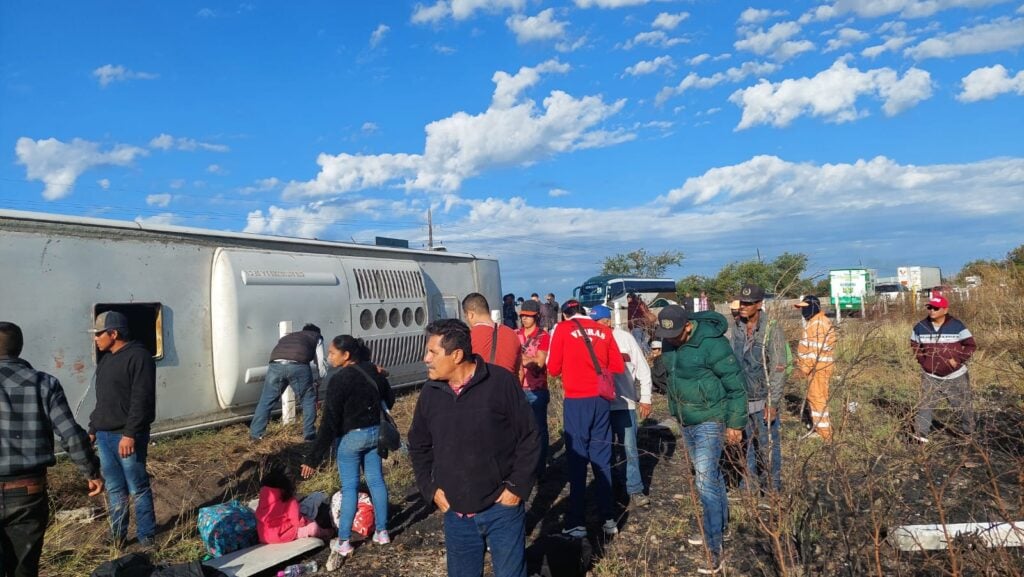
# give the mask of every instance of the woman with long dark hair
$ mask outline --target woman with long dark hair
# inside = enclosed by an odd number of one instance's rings
[[[331,542],[331,553],[327,562],[327,570],[337,569],[343,560],[354,552],[350,540],[351,529],[357,508],[360,466],[364,471],[374,509],[376,529],[372,539],[374,543],[383,545],[391,542],[387,530],[388,494],[382,471],[382,460],[377,450],[381,408],[382,402],[390,408],[394,403],[394,394],[387,379],[370,360],[370,351],[363,341],[350,335],[339,335],[332,340],[328,350],[328,359],[332,366],[341,368],[329,379],[321,424],[312,448],[301,468],[303,478],[310,478],[328,453],[334,441],[338,440],[337,457],[342,497],[337,540]]]

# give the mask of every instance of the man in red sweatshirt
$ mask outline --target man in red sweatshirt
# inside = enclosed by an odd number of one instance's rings
[[[598,508],[604,519],[603,532],[609,536],[618,532],[612,509],[613,505],[610,464],[612,455],[612,436],[610,426],[610,402],[598,394],[598,377],[587,342],[588,340],[603,373],[617,374],[625,370],[624,361],[610,329],[590,319],[578,301],[570,300],[563,304],[562,311],[566,319],[556,325],[551,340],[547,364],[550,376],[561,376],[564,395],[563,411],[565,443],[567,451],[570,488],[569,505],[563,534],[578,538],[586,537],[585,516],[586,465],[590,463],[597,487]]]

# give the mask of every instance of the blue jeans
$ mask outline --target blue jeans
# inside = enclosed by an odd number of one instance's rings
[[[312,371],[309,365],[297,363],[293,364],[270,363],[264,382],[264,386],[250,426],[250,434],[252,438],[259,439],[264,435],[271,411],[280,408],[280,397],[286,386],[291,386],[302,407],[303,419],[303,433],[305,440],[315,440],[316,399],[317,393]]]
[[[705,541],[716,562],[722,551],[722,536],[728,520],[728,503],[725,483],[719,465],[723,449],[724,423],[706,422],[699,425],[683,426],[683,436],[689,456],[694,468],[696,488],[703,508],[703,532]]]
[[[566,517],[566,527],[585,526],[585,499],[588,461],[593,472],[599,511],[605,520],[613,518],[610,462],[612,453],[611,449],[610,406],[608,401],[600,397],[565,398],[563,408],[564,430],[570,486],[569,507]]]
[[[156,528],[153,500],[149,477],[146,467],[149,433],[140,433],[135,436],[135,452],[127,458],[121,458],[119,454],[119,445],[123,434],[106,431],[96,431],[96,445],[107,495],[109,519],[113,538],[126,541],[129,517],[129,500],[134,501],[134,505],[137,529],[137,536],[140,541],[153,539]]]
[[[644,487],[640,470],[640,463],[637,444],[637,418],[635,410],[631,409],[610,410],[610,423],[612,431],[614,445],[615,463],[621,462],[621,452],[625,451],[625,479],[627,492],[631,495],[643,493]],[[618,466],[613,469],[618,470]]]
[[[650,344],[648,341],[648,334],[646,330],[642,328],[633,328],[630,332],[645,354],[650,354]]]
[[[773,491],[781,490],[781,466],[782,458],[781,451],[780,420],[777,414],[770,426],[765,422],[763,410],[748,415],[745,428],[746,444],[747,470],[741,485],[745,488],[769,488]],[[768,481],[770,474],[770,485]]]
[[[486,547],[490,547],[494,577],[526,577],[527,573],[525,554],[525,509],[522,503],[514,507],[496,504],[470,517],[460,516],[450,509],[443,517],[448,577],[479,577],[483,575],[484,556]]]
[[[549,435],[547,417],[547,410],[550,398],[549,390],[543,389],[534,391],[523,389],[526,397],[533,411],[538,430],[540,446],[540,456],[536,472],[538,479],[542,476],[546,468],[546,463],[549,446]]]
[[[377,450],[378,440],[378,426],[371,426],[366,428],[351,430],[343,436],[338,444],[337,457],[342,498],[339,520],[338,535],[339,541],[349,540],[357,508],[360,466],[363,467],[374,510],[375,526],[377,531],[386,530],[388,515],[388,493],[382,471],[382,462]]]

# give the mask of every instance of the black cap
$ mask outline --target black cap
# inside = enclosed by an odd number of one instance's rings
[[[128,320],[125,315],[117,311],[107,311],[99,314],[95,319],[94,327],[88,331],[95,334],[110,330],[123,329],[128,328]]]
[[[660,339],[671,338],[676,338],[681,334],[689,320],[689,315],[686,309],[679,305],[670,305],[663,308],[658,315],[658,323],[653,337]]]
[[[747,284],[742,287],[738,297],[741,302],[759,302],[764,300],[765,293],[763,288],[757,285],[751,284]]]
[[[540,310],[540,303],[532,300],[528,300],[523,302],[521,306],[520,315],[538,315]]]

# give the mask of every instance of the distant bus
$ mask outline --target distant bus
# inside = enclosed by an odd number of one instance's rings
[[[582,305],[588,308],[600,304],[610,305],[616,302],[625,302],[627,293],[632,292],[649,304],[660,296],[666,296],[675,299],[676,285],[674,279],[658,279],[627,277],[616,275],[599,275],[589,279],[579,286],[574,288],[573,295]]]

